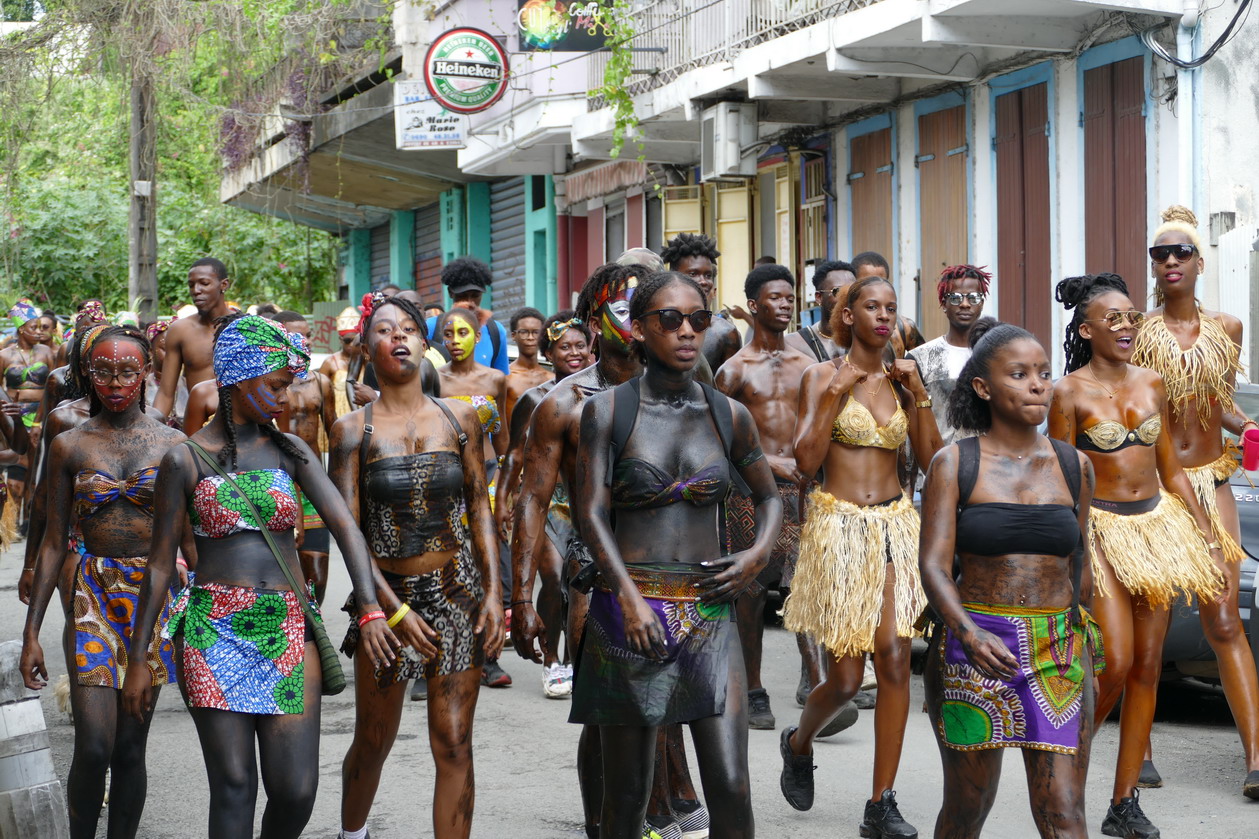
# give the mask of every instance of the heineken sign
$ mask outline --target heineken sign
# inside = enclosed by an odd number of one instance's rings
[[[424,78],[433,99],[449,111],[465,114],[475,113],[491,107],[506,90],[508,74],[508,57],[499,42],[483,31],[471,28],[458,28],[444,33],[435,39],[428,50],[424,64]]]

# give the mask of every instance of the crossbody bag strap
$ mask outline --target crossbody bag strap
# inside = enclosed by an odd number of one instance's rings
[[[231,476],[203,447],[193,440],[189,439],[184,442],[193,450],[195,454],[225,481],[247,505],[280,568],[294,593],[306,617],[315,625],[319,620],[309,603],[309,599],[304,593],[284,559],[270,532],[265,526],[260,512],[252,500],[244,492]]]
[[[799,331],[803,339],[810,348],[819,362],[829,360],[830,357],[814,328],[810,326]]]

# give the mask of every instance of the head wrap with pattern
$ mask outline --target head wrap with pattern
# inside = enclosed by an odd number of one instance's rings
[[[308,345],[303,337],[286,331],[279,323],[257,316],[247,315],[226,324],[215,343],[213,365],[218,387],[227,387],[252,378],[287,369],[298,379],[305,378],[310,356]]]
[[[177,317],[173,317],[168,320],[164,319],[160,319],[150,323],[146,329],[146,336],[151,343],[161,334],[166,331]]]
[[[41,313],[39,309],[35,307],[29,299],[23,297],[16,302],[9,311],[8,315],[15,328],[20,328],[27,323],[40,317]]]

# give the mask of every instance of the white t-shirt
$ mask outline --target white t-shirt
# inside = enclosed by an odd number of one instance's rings
[[[942,335],[910,351],[907,355],[918,362],[920,373],[927,391],[932,400],[932,410],[945,445],[957,440],[958,434],[946,421],[947,404],[963,368],[972,355],[970,347],[957,347],[949,344]]]

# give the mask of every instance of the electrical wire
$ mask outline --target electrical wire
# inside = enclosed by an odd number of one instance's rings
[[[1154,38],[1154,33],[1164,27],[1160,26],[1139,33],[1142,43],[1161,59],[1181,69],[1196,69],[1206,64],[1224,46],[1236,36],[1235,29],[1239,29],[1239,23],[1244,23],[1248,18],[1251,6],[1251,0],[1241,0],[1241,4],[1226,28],[1212,45],[1198,58],[1187,61],[1174,56]]]

